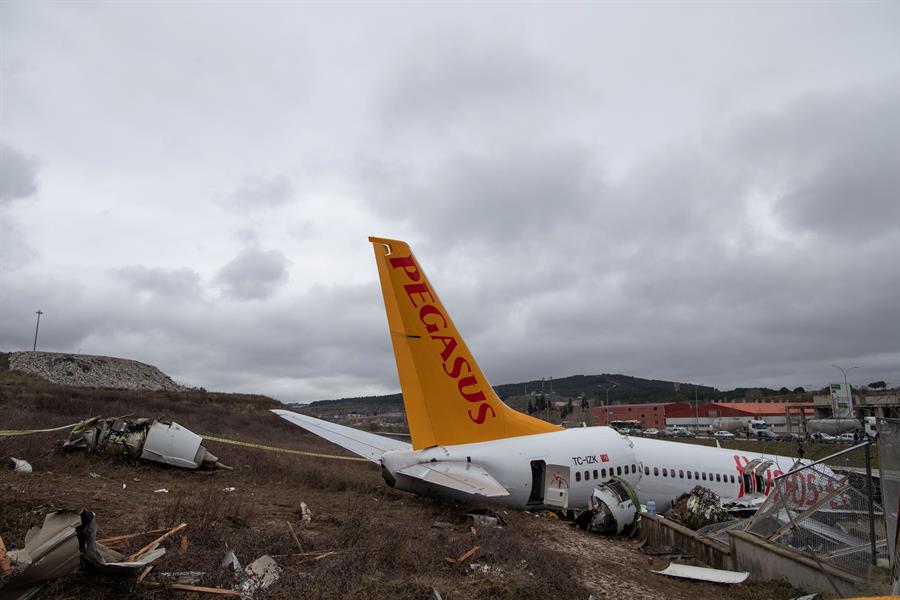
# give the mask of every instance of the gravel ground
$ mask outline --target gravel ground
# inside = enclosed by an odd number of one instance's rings
[[[189,389],[176,383],[164,373],[154,366],[127,359],[102,356],[43,352],[16,352],[9,355],[9,365],[10,369],[35,375],[53,383],[70,386],[143,390],[185,391]]]

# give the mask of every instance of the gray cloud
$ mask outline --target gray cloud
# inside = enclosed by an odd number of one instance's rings
[[[35,161],[26,157],[16,149],[0,141],[0,203],[8,202],[12,200],[29,197],[37,191],[36,177],[37,173],[37,165]]]
[[[114,270],[112,274],[117,278],[124,282],[133,290],[139,292],[144,292],[169,298],[196,298],[202,294],[202,289],[200,277],[196,271],[187,268],[173,269],[154,268],[137,265],[132,265]]]
[[[214,281],[220,286],[227,297],[239,300],[260,300],[269,297],[282,285],[287,281],[289,261],[280,250],[263,250],[255,246],[243,249],[228,263],[219,270]]]
[[[353,21],[340,6],[304,4],[122,7],[114,4],[0,4],[4,142],[40,157],[40,203],[10,199],[35,196],[37,166],[15,149],[0,205],[0,348],[31,347],[33,310],[45,310],[47,349],[116,354],[156,363],[178,379],[213,389],[268,392],[295,401],[398,389],[368,234],[407,239],[493,383],[605,371],[722,385],[824,385],[832,376],[831,362],[861,364],[860,379],[900,382],[898,172],[899,7],[894,3],[832,3],[778,6],[571,4],[558,8],[485,4],[464,11],[451,4],[359,6]]]
[[[289,178],[283,174],[270,176],[253,176],[245,177],[235,191],[228,195],[226,203],[229,207],[241,210],[266,209],[274,209],[293,201],[295,193],[293,186]]]

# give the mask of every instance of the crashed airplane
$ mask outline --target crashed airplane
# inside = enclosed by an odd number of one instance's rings
[[[491,502],[519,509],[588,509],[597,504],[595,488],[611,481],[626,483],[642,505],[654,500],[658,511],[667,511],[676,499],[701,484],[719,496],[724,504],[757,505],[770,493],[773,478],[791,469],[798,462],[795,458],[732,450],[621,435],[610,427],[587,427],[566,429],[511,409],[498,399],[405,241],[369,237],[374,249],[412,444],[284,410],[272,411],[297,425],[380,465],[383,477],[389,486],[414,493]],[[813,505],[820,493],[801,476],[792,489]],[[625,506],[629,489],[617,495]]]

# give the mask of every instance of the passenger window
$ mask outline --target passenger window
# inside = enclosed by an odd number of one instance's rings
[[[694,471],[694,477],[696,480],[700,480],[700,476],[699,472]]]
[[[593,477],[595,480],[599,478],[598,476],[598,472],[597,470],[593,470]]]
[[[679,477],[680,479],[684,479],[684,472],[683,470],[679,470]]]
[[[607,477],[607,472],[605,468],[603,468],[601,472],[604,479]]]
[[[590,480],[590,472],[586,470],[585,472],[584,470],[584,480],[586,481]]]
[[[620,466],[616,468],[617,474],[617,475],[621,476],[622,474],[622,467]]]
[[[668,472],[666,468],[663,468],[662,471],[662,473],[664,477],[668,476]]]
[[[721,481],[721,477],[719,473],[716,473],[716,481],[719,482]]]
[[[631,466],[631,473],[636,473],[637,471],[636,466],[637,465],[633,464]]]
[[[735,483],[736,482],[735,477],[732,473],[730,476],[730,479],[731,483]]]
[[[702,480],[705,481],[706,481],[707,477],[705,472],[703,473],[702,474]]]
[[[659,476],[659,471],[658,467],[654,467],[653,470],[654,477],[655,476]]]
[[[580,482],[581,480],[581,473],[576,471],[575,476],[576,482]]]
[[[647,466],[645,466],[644,469],[644,474],[648,476],[649,476],[650,472],[650,468]]]
[[[688,471],[686,472],[687,478],[688,479],[692,479],[692,472]]]

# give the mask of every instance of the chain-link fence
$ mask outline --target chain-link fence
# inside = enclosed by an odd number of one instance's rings
[[[900,420],[879,418],[877,422],[878,442],[878,450],[882,496],[884,503],[888,553],[891,557],[893,593],[900,594],[900,550],[898,526],[898,511],[900,511]]]
[[[813,556],[821,564],[826,564],[854,574],[865,573],[875,561],[872,554],[873,538],[876,556],[888,556],[884,515],[878,497],[873,498],[870,519],[870,491],[874,497],[874,488],[868,488],[867,477],[834,470],[823,462],[803,465],[774,480],[774,489],[747,525],[748,531],[774,542]],[[852,452],[866,452],[865,443],[848,450]]]

